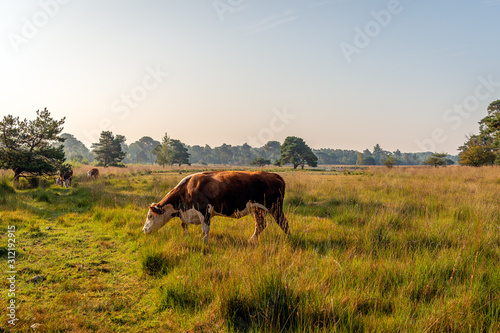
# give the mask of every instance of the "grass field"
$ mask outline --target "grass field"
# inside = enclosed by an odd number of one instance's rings
[[[65,189],[52,185],[32,190],[12,190],[9,173],[0,173],[0,260],[3,273],[7,271],[7,227],[16,226],[16,315],[19,320],[14,328],[8,324],[6,307],[9,281],[1,279],[2,308],[0,330],[26,332],[36,323],[38,332],[350,332],[363,331],[396,332],[499,332],[500,326],[500,169],[496,167],[471,168],[461,167],[433,168],[374,168],[359,172],[280,171],[286,181],[285,212],[289,220],[291,233],[288,239],[268,215],[268,226],[256,245],[247,242],[255,227],[251,216],[239,220],[213,218],[208,245],[203,242],[201,227],[191,226],[185,237],[178,219],[173,219],[156,234],[144,235],[141,230],[150,202],[158,202],[189,170],[176,171],[133,167],[125,169],[102,169],[100,180],[88,181],[84,169],[76,170],[72,189]],[[46,279],[36,284],[28,280],[42,274]]]

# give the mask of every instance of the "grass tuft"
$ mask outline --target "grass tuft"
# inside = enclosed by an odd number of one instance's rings
[[[48,190],[43,189],[39,190],[32,192],[33,198],[36,201],[41,202],[50,203],[53,201],[51,192]]]
[[[299,296],[289,286],[284,283],[282,279],[277,273],[274,273],[263,277],[254,286],[250,295],[243,296],[234,291],[224,302],[222,306],[229,326],[232,329],[238,331],[248,331],[250,328],[262,331],[287,331],[298,327],[299,323],[299,318],[296,311],[299,304]]]
[[[149,275],[155,276],[164,275],[168,274],[172,268],[176,266],[178,262],[178,259],[174,257],[166,255],[165,253],[154,250],[148,250],[143,256],[141,263],[143,272]]]
[[[167,309],[173,309],[192,312],[193,311],[197,311],[203,308],[203,306],[210,302],[208,295],[195,290],[184,283],[177,283],[173,285],[167,285],[162,292],[161,298],[158,307],[158,312],[164,311]]]

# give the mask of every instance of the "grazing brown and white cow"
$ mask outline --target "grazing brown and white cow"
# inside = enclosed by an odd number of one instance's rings
[[[250,240],[256,239],[266,226],[265,215],[269,212],[276,222],[287,235],[289,231],[288,222],[283,212],[283,201],[285,193],[285,182],[279,174],[264,172],[220,171],[197,173],[186,177],[159,202],[150,205],[143,231],[147,234],[159,229],[174,217],[180,217],[185,234],[188,224],[201,224],[205,241],[208,240],[211,216],[223,216],[235,218],[240,218],[248,214],[252,214],[255,220],[255,230]]]
[[[98,178],[99,176],[99,170],[97,168],[93,168],[89,170],[88,169],[87,175],[88,177],[93,178]]]
[[[73,170],[70,169],[70,170],[63,172],[60,173],[60,176],[57,181],[56,179],[56,184],[59,185],[63,186],[67,188],[71,186],[71,182],[73,174]]]

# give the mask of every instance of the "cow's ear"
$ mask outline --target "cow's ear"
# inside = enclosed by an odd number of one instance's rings
[[[154,214],[163,214],[165,211],[160,207],[154,205],[150,205],[149,208],[152,212]]]

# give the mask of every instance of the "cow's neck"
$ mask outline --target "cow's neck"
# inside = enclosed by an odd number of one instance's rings
[[[179,189],[175,188],[169,192],[157,205],[157,206],[162,207],[166,206],[167,204],[171,204],[175,210],[181,210],[182,208],[182,204],[181,197]]]

